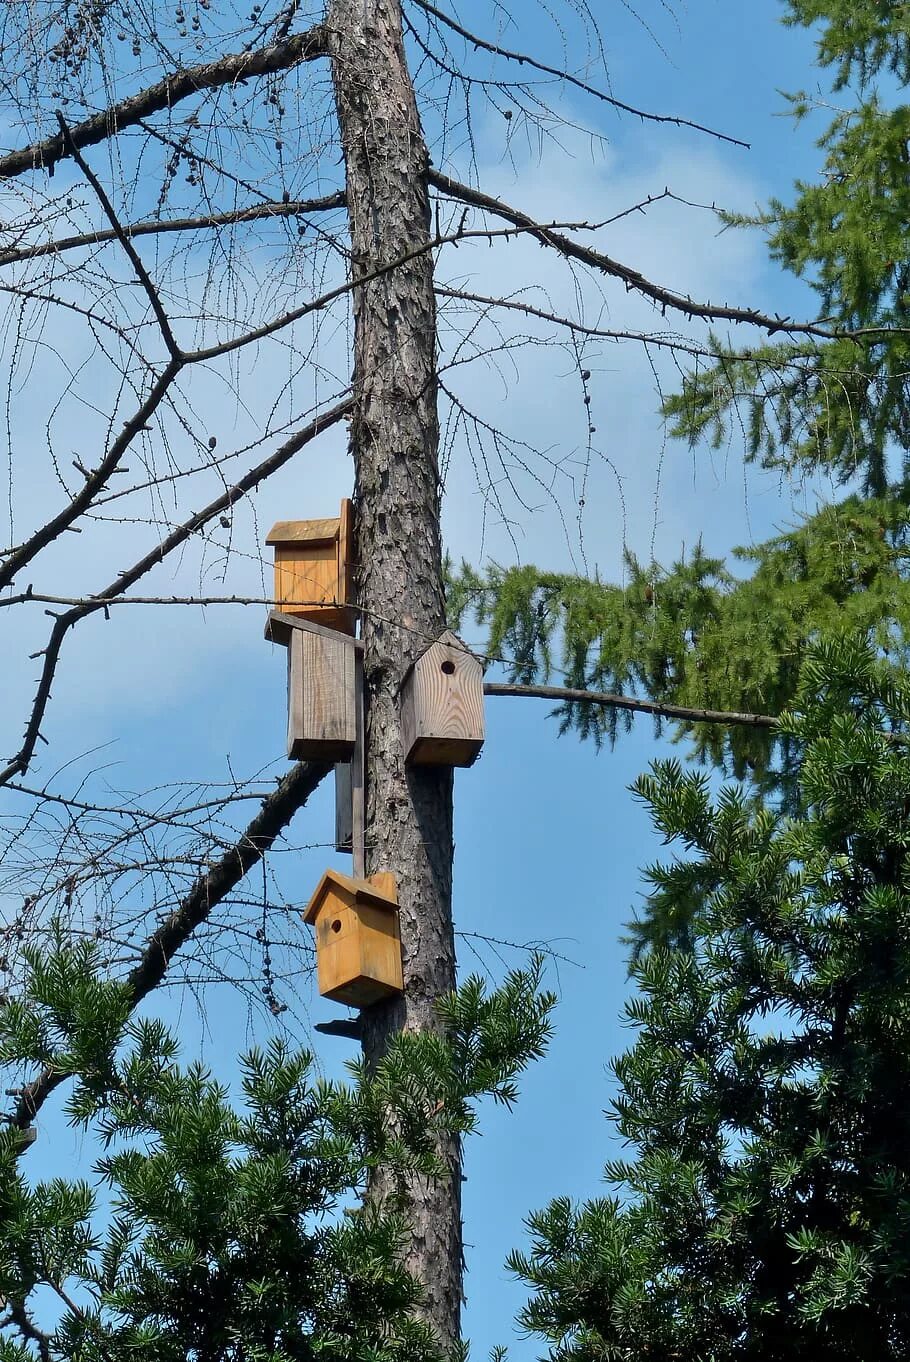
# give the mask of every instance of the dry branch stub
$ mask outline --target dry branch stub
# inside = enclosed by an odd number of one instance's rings
[[[353,565],[353,512],[351,500],[346,499],[341,502],[340,517],[300,521],[281,521],[273,526],[265,541],[275,549],[275,599],[280,613],[305,619],[330,629],[353,635],[355,628]]]
[[[402,957],[399,930],[396,876],[388,872],[379,872],[366,879],[356,879],[330,869],[325,872],[304,914],[304,921],[315,928],[318,984],[320,995],[359,1009],[403,991]]]
[[[410,765],[469,766],[476,760],[484,741],[483,669],[480,660],[448,629],[416,660],[403,679],[400,692],[401,731],[405,759]]]

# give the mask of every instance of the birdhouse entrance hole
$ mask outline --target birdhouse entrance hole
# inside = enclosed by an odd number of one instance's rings
[[[456,668],[454,662],[447,659],[441,663],[441,671],[447,675],[454,675]]]

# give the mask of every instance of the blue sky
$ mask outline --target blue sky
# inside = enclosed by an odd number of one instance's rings
[[[620,933],[641,899],[639,867],[659,854],[646,814],[630,797],[627,786],[652,759],[669,751],[642,717],[611,752],[560,738],[543,702],[489,700],[487,744],[478,765],[456,777],[455,909],[462,967],[496,977],[523,955],[479,941],[546,942],[562,957],[550,974],[560,996],[551,1054],[528,1075],[517,1112],[488,1111],[466,1157],[467,1333],[479,1358],[495,1343],[509,1343],[518,1362],[538,1356],[536,1343],[513,1336],[512,1318],[524,1295],[502,1268],[507,1251],[522,1242],[522,1217],[557,1194],[581,1198],[599,1193],[602,1162],[616,1150],[604,1113],[612,1092],[609,1061],[629,1041],[620,1016],[628,985]],[[623,5],[610,5],[602,21],[614,94],[631,103],[714,126],[751,143],[749,152],[687,130],[642,122],[574,97],[566,110],[597,129],[603,144],[577,131],[539,154],[490,112],[479,127],[479,170],[485,187],[543,217],[601,218],[667,185],[683,197],[749,211],[818,167],[810,128],[793,131],[778,91],[816,85],[810,37],[778,24],[782,6],[772,1],[693,0],[686,6],[641,0],[642,23]],[[791,522],[822,488],[796,488],[743,466],[737,445],[718,453],[663,446],[653,376],[640,353],[606,347],[588,352],[598,444],[587,472],[582,535],[575,528],[576,498],[588,462],[579,443],[580,399],[566,360],[531,352],[517,372],[473,366],[459,390],[493,419],[507,418],[517,436],[572,455],[557,484],[563,523],[553,501],[535,493],[530,514],[511,501],[512,531],[502,524],[456,439],[447,485],[445,528],[450,551],[473,560],[534,561],[557,569],[584,562],[613,578],[625,543],[641,556],[670,557],[699,538],[719,554]],[[284,770],[284,655],[263,642],[259,611],[154,612],[135,609],[84,625],[67,654],[67,673],[47,723],[55,762],[103,743],[111,782],[140,788],[186,776],[219,781],[235,771]],[[705,212],[662,203],[617,227],[603,247],[682,292],[797,313],[812,310],[806,290],[767,264],[760,240],[718,231]],[[226,587],[259,595],[263,580],[256,549],[273,519],[332,514],[351,482],[342,433],[334,432],[266,486],[236,524],[247,554],[231,567]],[[192,1001],[168,994],[159,1004],[184,1030],[187,1057],[198,1052],[227,1076],[235,1052],[266,1031],[237,994],[213,991],[201,1024]],[[464,247],[439,273],[508,288],[532,280],[558,300],[571,297],[572,281],[534,245],[518,242],[490,263],[488,249]],[[331,855],[321,847],[273,858],[288,902],[304,904]],[[521,21],[500,41],[555,61],[553,35],[536,6],[521,1]],[[332,835],[332,790],[325,788],[296,820],[294,844],[326,844]],[[199,408],[221,440],[242,438],[248,416],[223,402],[214,386],[200,389]],[[46,1112],[29,1165],[36,1173],[59,1172],[59,1150],[70,1147],[56,1114]],[[218,580],[214,565],[193,548],[179,566],[155,579],[163,593]],[[313,1022],[338,1014],[318,998],[303,952],[298,979],[287,982]],[[95,580],[96,560],[51,558],[45,585]],[[339,1073],[348,1044],[315,1037],[324,1071]],[[465,20],[495,37],[490,4],[472,0],[461,9]],[[8,700],[16,722],[33,678],[25,672],[10,675]],[[631,324],[654,324],[646,308],[620,300]],[[113,563],[130,532],[120,527],[103,553]],[[267,395],[272,374],[253,379]],[[672,386],[672,365],[659,376]]]

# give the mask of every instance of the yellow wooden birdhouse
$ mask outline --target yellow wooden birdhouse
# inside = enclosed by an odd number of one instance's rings
[[[483,673],[481,663],[451,631],[447,631],[416,660],[403,679],[399,695],[402,740],[406,762],[413,765],[471,766],[484,742]]]
[[[274,593],[278,612],[310,620],[332,630],[353,634],[355,626],[353,567],[353,512],[351,500],[344,499],[338,518],[279,522],[272,527],[265,541],[275,549],[275,572]]]
[[[348,1005],[362,1008],[403,990],[402,962],[398,918],[397,886],[394,874],[382,871],[365,880],[353,878],[330,869],[325,872],[304,914],[304,920],[315,928],[319,994]]]

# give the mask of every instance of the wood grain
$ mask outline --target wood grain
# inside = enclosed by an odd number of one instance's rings
[[[321,995],[350,1006],[363,1007],[402,991],[403,979],[395,876],[388,872],[375,875],[369,880],[358,880],[330,870],[323,877],[306,911],[305,920],[315,927],[318,987]]]
[[[342,500],[340,517],[311,520],[278,522],[269,533],[266,540],[275,550],[274,598],[281,612],[310,619],[332,629],[353,634],[355,625],[352,561],[353,517],[351,502]]]
[[[346,646],[363,653],[363,642],[344,631],[329,628],[325,625],[295,614],[291,615],[272,609],[267,618],[264,633],[265,640],[288,646],[293,630],[302,630],[336,638],[343,637]]]
[[[295,629],[288,650],[288,754],[290,758],[336,762],[349,759],[353,753],[356,737],[354,651],[344,638]]]
[[[413,664],[403,682],[400,695],[402,740],[406,761],[412,765],[471,766],[480,751],[484,740],[483,675],[480,663],[449,630]]]

